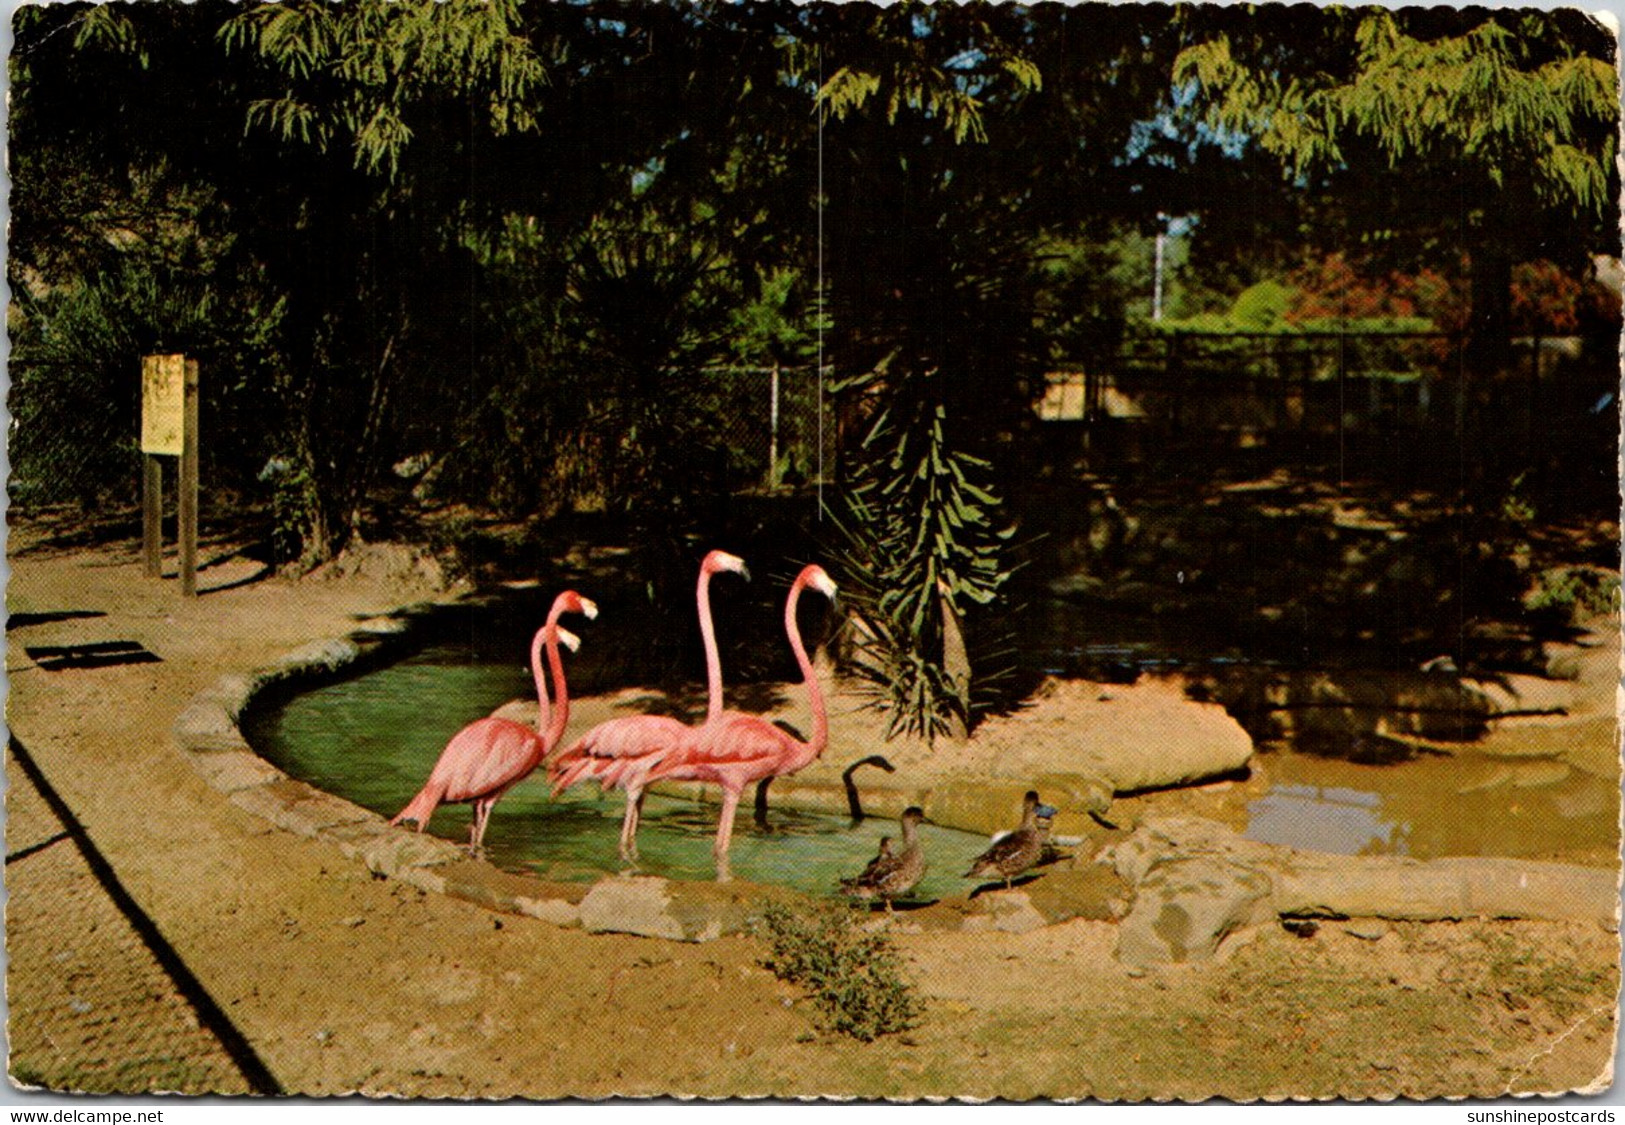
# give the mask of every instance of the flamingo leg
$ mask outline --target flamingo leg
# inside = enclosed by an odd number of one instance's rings
[[[724,787],[722,805],[713,852],[719,862],[724,860],[730,847],[733,823],[741,795],[741,790],[733,787]]]
[[[475,855],[479,854],[483,848],[483,839],[490,811],[494,801],[487,799],[482,799],[473,802],[473,819],[471,827],[470,848]]]
[[[640,820],[644,791],[640,788],[628,790],[626,808],[624,816],[619,848],[622,859],[629,863],[635,863],[638,857],[636,835]]]

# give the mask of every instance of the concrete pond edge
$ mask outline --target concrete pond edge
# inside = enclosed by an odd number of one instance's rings
[[[1231,934],[1287,916],[1428,920],[1474,917],[1528,917],[1564,921],[1591,920],[1617,932],[1619,924],[1619,873],[1567,865],[1491,859],[1419,861],[1401,857],[1353,857],[1300,851],[1245,840],[1222,825],[1188,818],[1148,822],[1092,860],[1056,865],[1019,889],[940,902],[887,919],[898,930],[1027,931],[1079,918],[1122,922],[1118,958],[1134,967],[1208,959]],[[555,925],[692,942],[747,930],[767,902],[811,903],[814,898],[786,888],[742,882],[690,883],[643,875],[610,875],[589,886],[549,882],[500,870],[441,838],[391,827],[385,817],[287,775],[258,755],[241,732],[240,718],[257,696],[274,687],[337,676],[393,656],[414,642],[414,631],[439,614],[497,604],[501,596],[480,594],[450,602],[419,602],[364,620],[348,635],[301,645],[265,667],[224,675],[189,700],[171,725],[173,742],[202,778],[234,805],[286,831],[331,844],[375,874],[502,913],[532,917]],[[1381,938],[1381,924],[1351,933]],[[1090,792],[1099,782],[1078,777],[1077,788]]]

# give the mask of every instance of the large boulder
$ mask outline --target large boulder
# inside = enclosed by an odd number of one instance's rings
[[[1213,956],[1225,938],[1236,931],[1275,916],[1270,901],[1273,884],[1269,875],[1245,864],[1217,856],[1195,856],[1156,863],[1139,882],[1133,906],[1121,925],[1117,957],[1127,965],[1142,966],[1205,960]]]
[[[1212,955],[1227,934],[1278,915],[1308,915],[1423,920],[1499,917],[1594,922],[1612,931],[1619,927],[1619,895],[1613,870],[1490,857],[1459,857],[1422,861],[1402,856],[1353,856],[1305,851],[1247,840],[1223,824],[1200,817],[1168,817],[1149,821],[1096,857],[1134,890],[1134,904],[1123,923],[1119,957],[1139,965],[1202,959]]]

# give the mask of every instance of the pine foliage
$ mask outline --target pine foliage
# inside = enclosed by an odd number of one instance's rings
[[[520,28],[520,0],[355,0],[342,4],[300,0],[288,3],[254,5],[226,23],[220,34],[228,49],[256,52],[290,82],[280,95],[255,100],[248,108],[248,126],[269,128],[283,138],[311,144],[324,151],[335,145],[349,144],[357,167],[395,177],[405,148],[412,138],[411,110],[419,100],[452,92],[479,99],[494,134],[533,127],[531,96],[546,80],[545,68]]]
[[[1607,171],[1614,163],[1618,101],[1616,76],[1609,61],[1582,53],[1544,15],[1481,12],[1481,21],[1454,34],[1412,34],[1402,12],[1372,8],[1328,15],[1327,36],[1336,40],[1337,23],[1356,19],[1342,64],[1316,69],[1281,65],[1265,51],[1246,50],[1227,32],[1187,47],[1174,61],[1174,79],[1191,93],[1210,127],[1226,135],[1253,136],[1264,149],[1281,158],[1295,177],[1310,175],[1343,164],[1356,140],[1373,144],[1394,167],[1419,156],[1455,158],[1478,168],[1496,190],[1515,177],[1526,178],[1535,200],[1583,215],[1599,214],[1610,204]]]

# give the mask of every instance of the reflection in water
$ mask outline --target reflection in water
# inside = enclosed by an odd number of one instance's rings
[[[287,773],[386,816],[397,812],[417,791],[450,735],[463,725],[532,689],[524,669],[470,662],[455,649],[433,648],[390,666],[341,682],[319,687],[247,716],[246,733],[253,747]],[[624,800],[618,792],[603,798],[586,786],[551,801],[544,776],[534,775],[506,795],[493,813],[485,840],[487,857],[501,868],[560,882],[585,882],[624,869],[616,851]],[[735,879],[788,885],[810,892],[834,892],[838,878],[858,873],[875,853],[879,836],[898,833],[895,821],[872,817],[854,829],[846,819],[772,807],[765,835],[751,824],[748,810],[737,819],[729,866]],[[639,839],[639,872],[689,880],[708,880],[716,875],[711,852],[718,806],[650,794],[645,803]],[[918,900],[965,893],[970,884],[958,877],[988,842],[979,836],[928,825],[921,827],[931,868],[912,897]],[[444,806],[435,812],[430,830],[445,839],[466,842],[471,814],[468,805]]]
[[[1406,854],[1405,827],[1383,822],[1378,794],[1351,789],[1287,784],[1275,786],[1267,795],[1249,804],[1249,819],[1246,835],[1251,839],[1304,849],[1349,854]]]
[[[1479,855],[1530,858],[1576,853],[1612,853],[1618,846],[1619,790],[1609,782],[1551,759],[1500,759],[1472,753],[1424,757],[1394,765],[1367,765],[1276,749],[1263,752],[1259,762],[1273,783],[1269,792],[1249,804],[1249,839],[1346,854],[1398,854],[1424,858]]]

